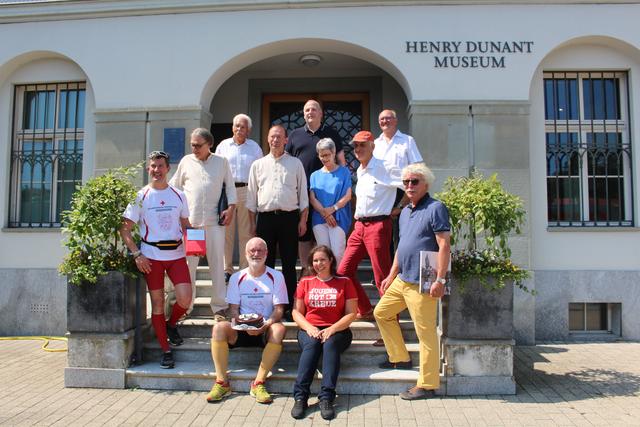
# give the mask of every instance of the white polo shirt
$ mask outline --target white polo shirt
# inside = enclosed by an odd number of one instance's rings
[[[401,169],[410,164],[422,162],[423,159],[412,136],[403,133],[398,130],[388,143],[382,133],[374,142],[375,144],[373,155],[382,160],[389,165],[395,166]]]
[[[266,321],[271,315],[275,305],[284,304],[288,304],[288,298],[286,284],[282,273],[274,269],[267,266],[265,271],[260,277],[253,277],[247,268],[233,274],[230,278],[227,289],[226,303],[240,305],[240,314],[247,314],[254,313],[261,314]]]
[[[248,183],[250,168],[253,162],[263,157],[263,152],[259,145],[254,140],[248,139],[242,144],[237,144],[233,138],[229,138],[220,142],[215,151],[215,154],[225,157],[228,160],[235,182]]]
[[[401,180],[401,170],[396,167],[390,167],[381,160],[373,156],[364,169],[361,164],[357,169],[356,202],[355,214],[354,215],[356,219],[390,214],[393,207],[396,196],[396,188],[403,188]]]

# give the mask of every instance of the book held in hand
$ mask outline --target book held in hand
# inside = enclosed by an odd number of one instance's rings
[[[205,229],[187,229],[184,237],[186,254],[188,256],[205,256],[206,254]]]
[[[420,261],[419,292],[422,293],[429,293],[432,283],[437,279],[438,261],[438,251],[420,251]],[[451,265],[451,260],[450,258],[446,276],[447,283],[445,286],[445,295],[450,295]]]

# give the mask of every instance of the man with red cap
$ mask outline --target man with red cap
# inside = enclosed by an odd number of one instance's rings
[[[344,255],[338,270],[338,275],[349,277],[355,285],[358,292],[358,318],[371,320],[373,309],[369,300],[356,276],[358,265],[363,258],[368,254],[371,260],[376,285],[382,296],[381,284],[388,274],[390,270],[392,262],[389,249],[392,236],[392,225],[390,216],[396,196],[396,189],[402,187],[400,168],[386,166],[382,160],[373,157],[374,145],[374,138],[372,133],[368,131],[361,131],[356,134],[351,142],[354,148],[354,154],[360,164],[357,170],[355,221],[353,230],[348,239]]]

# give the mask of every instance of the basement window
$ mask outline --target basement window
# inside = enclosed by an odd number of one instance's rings
[[[621,303],[569,303],[569,331],[572,333],[611,333],[616,335],[620,335],[620,327],[621,307]]]

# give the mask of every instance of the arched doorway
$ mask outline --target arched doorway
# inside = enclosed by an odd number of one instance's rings
[[[254,63],[237,72],[223,83],[215,95],[211,104],[212,130],[217,141],[231,136],[231,120],[236,113],[247,113],[253,120],[252,138],[261,144],[265,152],[267,151],[265,136],[270,125],[278,123],[291,130],[304,125],[302,107],[307,99],[316,99],[323,104],[325,123],[335,128],[346,143],[360,129],[369,129],[375,134],[379,132],[377,125],[377,116],[383,108],[394,108],[398,113],[400,127],[407,127],[406,107],[408,102],[404,91],[398,82],[388,73],[373,63],[351,56],[333,52],[314,52],[321,60],[314,66],[305,65],[301,60],[306,52],[294,52],[274,56]],[[353,171],[357,168],[357,163],[351,154],[349,145],[344,145],[347,158]]]

